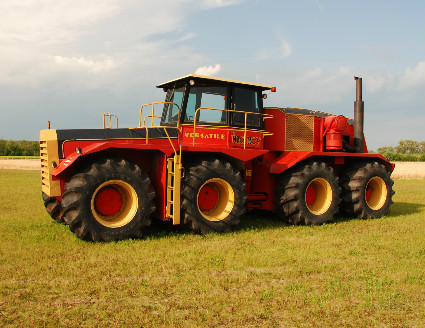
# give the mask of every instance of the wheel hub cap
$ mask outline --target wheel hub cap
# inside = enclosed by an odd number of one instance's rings
[[[233,208],[235,200],[235,195],[232,186],[226,180],[218,178],[214,178],[205,182],[201,187],[197,195],[197,204],[200,214],[206,219],[210,221],[219,221],[223,220],[229,216]]]
[[[106,187],[101,190],[97,193],[95,200],[95,208],[101,215],[105,216],[109,216],[113,215],[117,213],[121,210],[123,203],[122,197],[120,193],[116,189],[112,187]]]
[[[219,196],[217,190],[217,189],[210,185],[207,185],[203,186],[199,193],[198,200],[198,204],[201,211],[210,211],[214,209],[217,205],[218,204]]]

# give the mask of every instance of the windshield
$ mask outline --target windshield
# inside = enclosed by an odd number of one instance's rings
[[[203,108],[198,111],[196,118],[197,122],[199,121],[213,123],[227,123],[227,116],[225,111],[215,110],[213,109],[226,109],[226,101],[227,87],[213,87],[195,86],[190,89],[186,110],[185,121],[193,121],[195,116],[196,110],[199,108]]]

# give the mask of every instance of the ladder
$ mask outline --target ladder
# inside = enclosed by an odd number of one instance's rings
[[[166,217],[173,220],[173,225],[180,224],[180,201],[181,181],[182,173],[181,175],[182,167],[181,158],[181,154],[175,153],[174,157],[167,158],[167,187],[166,196],[167,200],[166,209]]]

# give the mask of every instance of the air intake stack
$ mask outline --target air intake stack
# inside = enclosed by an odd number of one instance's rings
[[[364,103],[362,100],[362,78],[354,77],[356,81],[356,100],[354,103],[354,144],[355,152],[360,153],[364,152],[363,151],[364,139],[364,135],[363,131],[364,127]]]

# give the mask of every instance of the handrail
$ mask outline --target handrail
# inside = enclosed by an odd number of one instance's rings
[[[118,130],[118,117],[115,115],[108,112],[109,113],[104,113],[102,114],[103,118],[103,129],[112,129],[112,117],[115,117],[116,121],[116,125]],[[109,126],[106,126],[106,117],[109,117]]]
[[[176,148],[175,148],[170,136],[169,135],[167,129],[177,129],[180,133],[181,131],[179,124],[180,126],[180,115],[181,113],[180,106],[175,103],[171,102],[153,102],[151,103],[145,104],[141,106],[140,110],[139,119],[139,126],[131,129],[137,129],[144,128],[146,132],[146,144],[148,144],[149,140],[149,128],[165,129],[164,130],[164,131],[173,149],[174,153],[176,153]],[[178,116],[177,125],[176,127],[168,126],[155,126],[153,125],[154,121],[154,118],[161,118],[163,117],[154,115],[155,105],[158,104],[171,104],[177,106],[178,110]],[[143,121],[143,126],[142,123],[142,118],[143,108],[147,106],[152,106],[152,111],[151,115],[146,116]],[[151,126],[146,126],[146,120],[151,117]],[[180,147],[181,149],[181,144]]]
[[[149,117],[156,118],[163,118],[160,116],[149,115],[147,116],[146,116],[143,122],[143,127],[146,127],[145,123],[146,121],[146,119],[151,118]]]
[[[175,103],[171,102],[154,102],[146,104],[145,104],[141,106],[140,110],[139,123],[139,128],[144,127],[145,127],[145,125],[146,117],[143,124],[143,126],[141,125],[142,119],[142,112],[144,107],[152,105],[152,114],[147,117],[152,117],[151,123],[151,127],[153,127],[154,116],[155,117],[159,117],[154,115],[154,109],[156,104],[170,104],[174,105],[178,107],[178,114],[177,127],[179,126],[180,120],[180,115],[181,111],[180,106]]]
[[[251,112],[234,110],[226,109],[211,108],[205,107],[199,107],[195,112],[194,118],[193,131],[193,147],[195,144],[195,135],[197,116],[198,112],[202,109],[211,110],[223,111],[228,112],[242,113],[245,114],[244,121],[244,149],[246,149],[246,145],[247,125],[247,116],[248,114],[255,115],[259,115],[263,116],[263,120],[266,119],[273,118],[273,115],[269,114]]]

